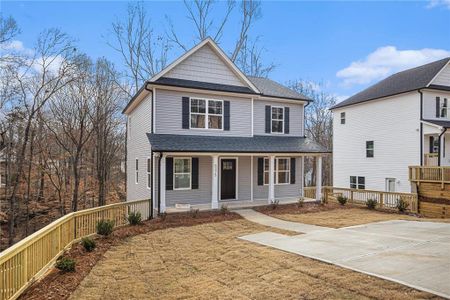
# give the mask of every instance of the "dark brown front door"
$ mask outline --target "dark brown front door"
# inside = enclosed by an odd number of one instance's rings
[[[232,199],[236,199],[236,159],[222,159],[221,162],[221,200]]]

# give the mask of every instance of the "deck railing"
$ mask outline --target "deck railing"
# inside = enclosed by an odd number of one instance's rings
[[[437,183],[441,183],[443,188],[445,183],[446,184],[450,183],[450,166],[409,166],[409,180],[416,183],[420,184],[422,182]]]
[[[0,300],[15,299],[35,280],[44,274],[53,264],[65,249],[83,237],[96,233],[96,226],[97,222],[103,219],[115,220],[115,227],[123,226],[128,224],[127,216],[131,212],[140,212],[143,219],[149,219],[152,205],[151,200],[139,200],[141,201],[124,202],[80,211],[68,214],[58,219],[9,248],[0,253]]]
[[[425,166],[437,166],[438,164],[438,153],[425,153],[424,156],[424,162]]]
[[[366,201],[370,199],[376,200],[378,204],[378,207],[388,209],[397,209],[398,203],[402,200],[408,203],[408,207],[407,210],[414,213],[418,213],[418,199],[417,194],[411,193],[388,192],[372,190],[367,190],[346,188],[330,187],[325,187],[324,197],[328,200],[332,198],[334,199],[339,195],[347,197],[349,203],[365,205]]]

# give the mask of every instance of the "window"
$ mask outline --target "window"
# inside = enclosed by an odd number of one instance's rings
[[[139,161],[136,157],[135,162],[135,183],[138,184],[139,180]]]
[[[395,180],[396,182],[395,178],[386,178],[386,191],[389,192],[395,192]]]
[[[274,183],[277,184],[289,184],[290,182],[290,158],[276,158],[275,160],[274,171]],[[269,158],[264,158],[264,185],[268,185],[269,183]]]
[[[340,116],[340,120],[341,124],[345,124],[346,119],[345,118],[345,112],[341,112]]]
[[[366,157],[370,158],[373,157],[374,157],[374,141],[366,141]]]
[[[223,129],[223,100],[211,100],[191,98],[190,101],[190,127],[193,128],[219,129]]]
[[[149,158],[147,158],[147,188],[150,189],[151,187],[151,159]]]
[[[444,98],[442,102],[440,104],[440,117],[443,118],[447,118],[448,104],[447,98]]]
[[[271,132],[274,133],[283,133],[284,131],[284,107],[271,107]]]
[[[365,189],[365,177],[351,176],[350,177],[350,188],[355,189]]]
[[[191,189],[191,158],[174,158],[174,170],[173,174],[174,178],[174,190],[178,190]]]
[[[438,137],[430,136],[429,139],[429,152],[432,153],[438,153],[439,151],[439,139]]]

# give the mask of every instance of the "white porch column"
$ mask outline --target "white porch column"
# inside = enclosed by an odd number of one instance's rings
[[[301,189],[301,197],[304,197],[304,190],[305,174],[305,169],[304,156],[301,156],[301,183],[300,181]]]
[[[160,159],[160,188],[159,186],[160,192],[160,213],[164,213],[166,209],[166,156],[164,153]]]
[[[320,201],[321,199],[322,181],[322,158],[321,156],[317,156],[316,159],[316,200]]]
[[[214,209],[218,209],[218,187],[219,183],[218,176],[219,165],[218,161],[219,161],[218,155],[214,155],[213,157],[212,155],[212,197],[211,208]]]
[[[275,201],[274,193],[274,168],[275,158],[274,156],[270,156],[269,159],[269,177],[268,196],[268,202],[269,204]]]

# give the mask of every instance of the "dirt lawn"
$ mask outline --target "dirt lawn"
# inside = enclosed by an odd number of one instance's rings
[[[242,219],[193,226],[164,229],[133,237],[122,244],[112,248],[81,283],[70,299],[271,299],[412,299],[438,299],[438,297],[397,284],[303,257],[240,240],[236,237],[269,230],[267,228]]]

